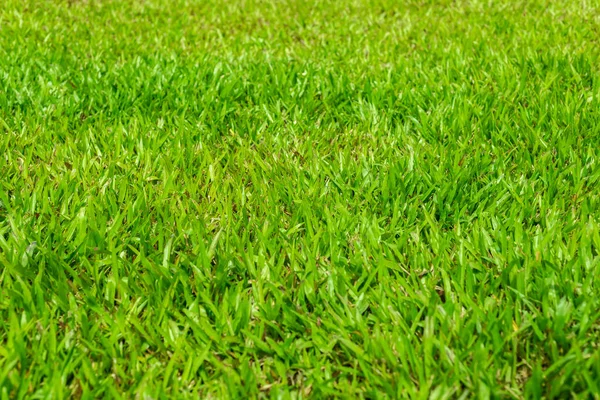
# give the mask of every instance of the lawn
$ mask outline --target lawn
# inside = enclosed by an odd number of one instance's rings
[[[600,4],[593,0],[4,0],[0,3],[0,399],[41,398],[452,398],[600,398]]]

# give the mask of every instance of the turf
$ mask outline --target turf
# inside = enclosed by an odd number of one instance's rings
[[[600,5],[595,1],[370,0],[2,0],[0,14],[0,398],[363,398],[599,398],[600,366]]]

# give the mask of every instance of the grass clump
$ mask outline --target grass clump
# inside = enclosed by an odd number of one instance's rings
[[[356,0],[340,1],[44,0],[4,0],[0,10],[0,383],[1,398],[240,397],[496,398],[600,396],[599,308],[600,186],[599,10],[594,1],[430,1]]]

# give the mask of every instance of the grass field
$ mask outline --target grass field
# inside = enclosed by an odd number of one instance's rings
[[[37,398],[433,398],[600,398],[600,4],[594,0],[231,0],[2,0],[0,6],[0,399]]]

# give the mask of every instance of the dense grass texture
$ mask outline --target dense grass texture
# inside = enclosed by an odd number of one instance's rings
[[[596,0],[4,0],[0,4],[0,398],[381,398],[596,398],[600,397],[600,6]]]

